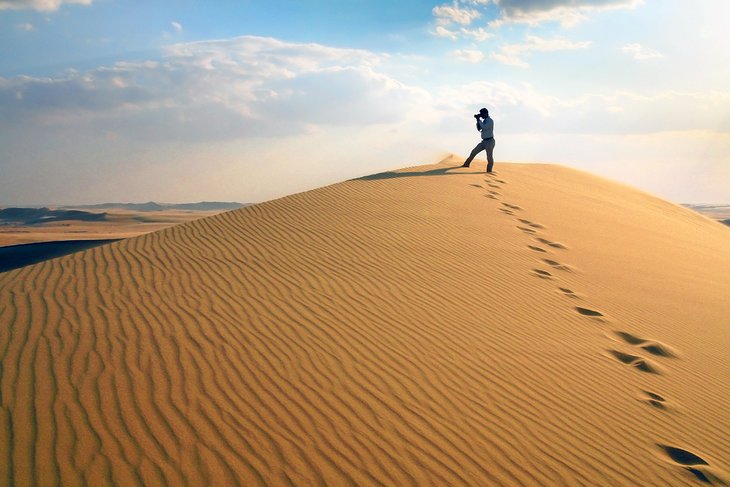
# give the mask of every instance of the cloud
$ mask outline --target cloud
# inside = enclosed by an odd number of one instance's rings
[[[574,42],[564,39],[557,38],[553,39],[545,39],[538,36],[528,35],[524,43],[516,44],[508,44],[501,46],[500,51],[495,53],[490,53],[490,58],[504,64],[524,68],[529,67],[528,63],[522,59],[523,56],[532,52],[545,52],[567,50],[579,50],[588,48],[593,44],[589,41]]]
[[[499,18],[491,22],[490,27],[499,27],[506,24],[525,24],[533,26],[547,22],[557,22],[566,27],[574,25],[586,19],[589,14],[606,10],[635,8],[643,3],[643,0],[494,0],[500,11]]]
[[[73,128],[126,135],[133,138],[164,140],[176,139],[189,141],[301,134],[316,126],[356,126],[396,122],[403,119],[424,95],[423,90],[407,86],[376,70],[383,57],[364,50],[332,48],[316,44],[295,44],[268,38],[246,36],[233,39],[171,45],[160,61],[122,62],[81,73],[70,73],[64,77],[42,78],[22,76],[10,79],[0,79],[0,124],[20,124],[40,130]]]
[[[472,28],[468,26],[477,19],[482,17],[482,13],[476,8],[470,7],[480,7],[488,4],[490,0],[455,0],[450,4],[444,4],[433,8],[432,11],[436,21],[436,27],[432,33],[436,36],[456,40],[461,38],[481,42],[493,37],[495,35],[489,32],[482,27]]]
[[[471,63],[475,63],[479,62],[484,59],[484,55],[481,51],[477,50],[469,49],[460,49],[452,51],[451,55],[457,59],[462,61]]]
[[[495,36],[481,27],[475,29],[473,28],[462,27],[457,30],[451,30],[441,25],[437,25],[433,33],[434,36],[447,38],[453,40],[457,40],[461,38],[471,39],[477,42],[482,42]]]
[[[556,22],[565,27],[569,27],[587,19],[590,15],[598,12],[619,9],[633,9],[643,4],[645,0],[454,0],[449,4],[443,4],[431,9],[436,23],[434,35],[451,39],[468,38],[483,41],[494,36],[482,27],[472,29],[468,27],[477,19],[487,16],[494,17],[493,8],[488,6],[493,3],[497,10],[497,16],[487,23],[489,28],[496,29],[508,24],[522,24],[533,26],[548,22]],[[502,53],[495,56],[495,59],[499,59],[508,64],[524,66],[524,60],[510,59],[507,54]]]
[[[0,10],[13,10],[30,9],[47,12],[57,11],[63,4],[70,4],[91,5],[93,0],[0,0]]]
[[[620,48],[622,52],[631,55],[634,59],[639,60],[645,60],[652,59],[663,58],[663,55],[659,52],[655,50],[641,45],[637,43],[631,43],[629,44],[625,44]]]
[[[170,23],[173,28],[177,33],[181,33],[183,29],[182,25],[178,22],[174,21],[171,21]]]
[[[475,29],[471,29],[462,27],[458,30],[462,37],[466,38],[470,38],[476,41],[481,42],[494,37],[494,34],[487,32],[484,28],[480,27]]]
[[[440,25],[435,27],[434,33],[437,37],[441,37],[448,38],[452,40],[458,40],[459,36],[458,32],[450,30]]]
[[[608,135],[698,131],[720,133],[730,136],[730,122],[725,107],[730,106],[730,91],[698,92],[666,91],[649,95],[633,92],[589,93],[571,97],[559,97],[542,92],[529,83],[510,84],[502,82],[479,81],[437,91],[433,98],[439,102],[437,119],[441,120],[444,132],[463,125],[463,114],[469,114],[477,106],[486,106],[495,120],[497,133],[522,134],[534,133],[543,134],[581,134]]]
[[[21,23],[16,25],[17,28],[24,31],[29,32],[35,30],[35,27],[30,23]]]
[[[506,65],[525,69],[529,67],[528,63],[516,56],[504,53],[493,52],[489,54],[489,58],[502,64]]]
[[[446,4],[434,7],[432,11],[438,25],[448,25],[453,23],[463,25],[468,25],[481,16],[481,14],[478,10],[471,8],[462,8],[456,1],[450,5]]]

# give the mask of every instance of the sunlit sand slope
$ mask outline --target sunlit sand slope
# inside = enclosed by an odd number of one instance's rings
[[[693,212],[606,180],[557,166],[498,164],[498,176],[455,167],[456,160],[363,178],[245,208],[9,272],[0,275],[0,485],[124,486],[339,485],[719,485],[728,480],[730,435],[730,230]]]

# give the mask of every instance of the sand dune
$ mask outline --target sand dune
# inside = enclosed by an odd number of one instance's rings
[[[450,158],[438,164],[366,177],[237,210],[9,272],[0,275],[0,485],[192,485],[471,485],[722,485],[730,468],[730,230],[693,212],[623,186],[560,166],[499,164],[496,176],[458,167]]]

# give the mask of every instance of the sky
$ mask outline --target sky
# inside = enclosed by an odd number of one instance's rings
[[[728,0],[399,0],[291,1],[277,0],[200,1],[190,0],[0,0],[0,205],[79,204],[106,202],[262,201],[385,170],[436,162],[451,152],[464,157],[480,139],[471,115],[486,106],[495,122],[497,172],[500,161],[558,163],[604,176],[679,203],[730,203],[730,37]]]

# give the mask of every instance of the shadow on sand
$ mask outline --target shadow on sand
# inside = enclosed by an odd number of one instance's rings
[[[59,241],[32,243],[8,246],[0,248],[0,272],[4,272],[65,255],[73,253],[120,240],[121,239],[107,239],[103,240],[79,240]]]
[[[355,180],[376,180],[397,178],[410,177],[432,176],[436,176],[472,174],[479,174],[485,171],[459,172],[449,172],[461,168],[461,166],[452,166],[448,167],[440,168],[426,171],[419,171],[397,172],[389,171],[352,179]]]

